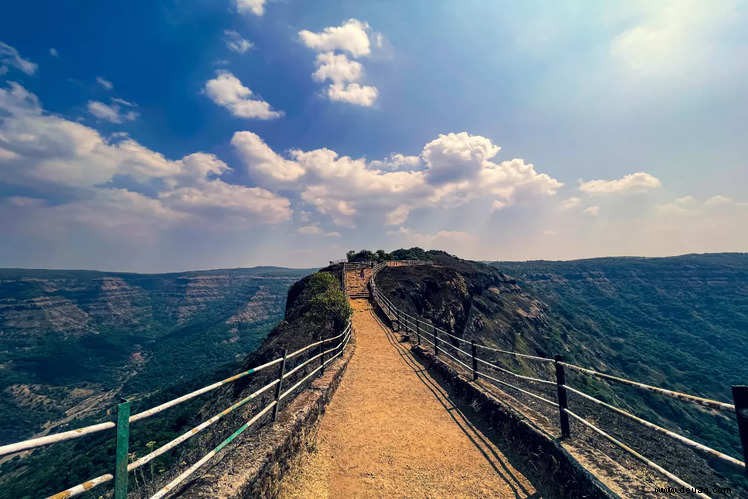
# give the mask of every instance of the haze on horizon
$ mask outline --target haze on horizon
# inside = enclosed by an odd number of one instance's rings
[[[84,9],[49,1],[4,6],[0,30],[0,267],[78,268],[148,272],[269,265],[313,267],[344,256],[346,250],[422,246],[481,260],[567,259],[613,255],[662,256],[697,252],[748,251],[748,229],[748,2],[739,0],[595,3],[591,2],[384,2],[227,0],[214,2],[135,1],[122,5],[94,4]]]

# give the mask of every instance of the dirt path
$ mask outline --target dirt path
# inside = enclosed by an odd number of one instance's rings
[[[535,497],[535,490],[531,483],[513,467],[498,449],[463,417],[443,390],[411,355],[406,347],[397,343],[397,337],[379,323],[367,300],[353,300],[353,322],[356,333],[356,351],[320,425],[317,449],[304,455],[297,474],[284,480],[281,493],[283,497],[357,497],[366,496],[389,497]]]

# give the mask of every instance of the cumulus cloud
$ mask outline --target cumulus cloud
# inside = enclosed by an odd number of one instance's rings
[[[241,54],[243,54],[250,50],[254,45],[248,40],[242,37],[238,32],[231,30],[224,30],[224,40],[227,48],[232,51]]]
[[[392,171],[403,170],[414,170],[419,169],[422,164],[422,160],[420,156],[414,155],[409,156],[398,153],[394,153],[384,160],[375,160],[370,163],[373,168]]]
[[[302,42],[308,47],[318,52],[339,51],[347,52],[354,57],[368,56],[371,52],[371,46],[368,34],[369,29],[369,25],[356,19],[350,19],[340,26],[324,28],[322,32],[315,33],[308,30],[300,30],[299,35]]]
[[[464,132],[458,133],[440,134],[438,138],[430,142],[424,147],[422,155],[428,167],[428,173],[430,180],[434,183],[441,183],[475,177],[482,169],[485,162],[498,154],[500,147],[493,145],[489,139],[479,136],[472,136]]]
[[[317,81],[323,82],[328,79],[334,83],[343,83],[349,81],[358,81],[361,77],[363,72],[362,65],[358,62],[351,60],[343,54],[335,54],[331,52],[325,52],[317,55],[316,60],[317,69],[312,76]]]
[[[113,104],[108,104],[98,101],[89,101],[87,105],[88,111],[94,116],[98,118],[112,123],[119,124],[129,121],[133,121],[138,118],[138,113],[132,110],[123,110],[116,102],[122,100],[116,99],[118,100],[113,99]],[[132,106],[129,102],[127,106]]]
[[[588,194],[607,194],[630,193],[636,193],[643,192],[658,188],[661,186],[660,180],[650,174],[643,172],[638,172],[626,175],[620,179],[606,180],[593,180],[580,183],[579,190]]]
[[[404,223],[413,209],[440,209],[457,206],[476,199],[501,207],[508,206],[521,199],[553,196],[562,184],[546,174],[537,172],[534,167],[520,159],[497,162],[491,161],[500,149],[487,138],[463,133],[443,135],[425,145],[420,155],[391,154],[386,160],[370,161],[343,156],[330,149],[322,148],[309,151],[291,150],[287,158],[275,152],[256,134],[245,131],[236,133],[232,143],[250,175],[263,185],[297,193],[305,211],[310,210],[328,218],[336,225],[354,227],[360,220],[374,218],[385,224],[398,225]],[[397,162],[397,168],[384,168],[392,162]]]
[[[260,223],[279,223],[290,219],[292,214],[289,200],[261,187],[250,187],[226,182],[219,178],[231,168],[213,154],[195,153],[174,161],[123,135],[106,138],[93,128],[44,112],[35,96],[16,83],[6,89],[0,90],[0,155],[0,181],[13,185],[24,185],[27,190],[45,192],[53,189],[57,194],[53,207],[37,202],[34,207],[62,220],[74,221],[92,228],[103,229],[119,223],[139,226],[144,232],[153,221],[173,226],[184,223],[194,224],[202,221],[220,228],[227,221],[245,226]],[[127,179],[127,188],[117,184],[121,179]]]
[[[264,11],[266,0],[235,0],[235,7],[237,11],[241,14],[246,14],[250,13],[261,17],[264,13]]]
[[[406,205],[400,205],[393,210],[388,213],[386,220],[386,224],[391,225],[402,225],[407,219],[410,213],[410,207]]]
[[[345,102],[366,107],[371,107],[375,102],[378,96],[378,91],[376,87],[351,83],[346,84],[334,83],[327,88],[327,96],[333,101]]]
[[[96,76],[96,82],[102,87],[107,90],[112,90],[113,88],[113,83],[110,81],[100,76]]]
[[[272,109],[270,104],[260,99],[252,98],[253,93],[248,87],[244,86],[238,78],[228,71],[218,71],[216,78],[207,81],[204,88],[205,93],[214,103],[227,109],[235,116],[242,118],[273,119],[281,117],[284,113]]]
[[[350,59],[368,55],[372,52],[369,37],[369,26],[355,19],[351,19],[339,27],[328,27],[318,34],[304,29],[299,32],[300,39],[308,47],[318,52],[315,61],[317,69],[312,75],[313,79],[320,82],[330,82],[326,90],[327,97],[332,101],[344,102],[370,108],[377,100],[380,91],[374,86],[361,84],[364,74],[362,63]]]
[[[585,213],[591,216],[595,216],[595,217],[599,215],[599,210],[600,210],[599,206],[589,206],[583,210],[584,212]]]
[[[266,182],[274,180],[279,181],[291,181],[296,180],[304,174],[304,170],[298,163],[285,159],[273,151],[258,135],[248,131],[241,131],[234,134],[231,143],[250,172]]]
[[[0,42],[0,66],[7,66],[12,67],[28,75],[32,75],[37,71],[38,65],[28,60],[23,58],[15,48],[3,42]]]

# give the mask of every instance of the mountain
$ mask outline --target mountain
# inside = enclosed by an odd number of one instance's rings
[[[113,404],[121,397],[136,399],[216,370],[220,365],[240,359],[255,350],[283,314],[286,296],[290,286],[310,271],[270,267],[159,274],[143,274],[64,270],[0,269],[0,443],[15,441],[43,432],[59,431],[74,418],[84,417]]]
[[[193,347],[183,344],[181,350],[169,349],[154,350],[147,357],[167,366],[151,375],[145,368],[123,385],[128,388],[139,377],[138,386],[152,382],[147,394],[133,400],[133,413],[139,412],[282,355],[284,349],[292,351],[322,337],[329,337],[343,330],[350,314],[348,303],[340,288],[341,264],[296,280],[307,271],[270,268],[202,272],[163,276],[131,276],[126,280],[132,287],[140,279],[160,279],[161,285],[173,290],[177,280],[199,281],[202,292],[194,294],[199,300],[188,298],[186,293],[152,296],[153,301],[183,305],[191,310],[190,331],[199,329],[199,317],[211,316],[214,324],[209,337],[192,336]],[[28,498],[49,495],[70,486],[111,471],[114,453],[114,440],[111,432],[105,432],[16,455],[0,464],[0,498]],[[131,426],[130,456],[142,456],[225,409],[277,376],[277,369],[271,369],[236,381]],[[131,474],[130,496],[148,497],[175,476],[176,471],[200,458],[255,413],[257,404],[249,403],[198,434],[191,439]],[[113,401],[97,403],[92,400],[92,411],[75,420],[71,428],[114,419]],[[251,347],[226,356],[219,367],[214,367],[221,359],[206,363],[210,350],[218,351],[226,345],[237,346],[251,342]],[[239,325],[232,319],[239,310],[244,322]],[[233,342],[223,343],[224,338],[241,337]],[[92,492],[97,496],[108,489],[103,487]],[[306,374],[301,370],[289,383]],[[280,304],[269,301],[269,296],[278,298]],[[166,332],[158,341],[172,336]],[[103,274],[91,274],[98,280]],[[257,303],[267,303],[263,309]]]
[[[730,385],[748,383],[748,340],[748,254],[713,254],[658,258],[606,258],[561,262],[538,261],[481,263],[462,260],[436,251],[424,255],[437,265],[383,269],[377,279],[378,285],[399,307],[427,318],[455,335],[497,348],[548,357],[559,354],[572,363],[646,383],[730,402]],[[591,394],[736,457],[742,456],[734,415],[707,410],[650,393],[597,381],[571,372],[571,383]],[[643,431],[634,435],[621,431],[632,426],[609,418],[616,427],[612,433],[626,440],[633,438],[650,457],[661,462],[671,461],[687,476],[696,476],[697,465],[682,464],[693,456],[677,462],[671,441],[662,441]],[[536,362],[499,355],[496,359],[517,373],[531,374],[553,379],[553,373]],[[730,470],[709,461],[718,474],[731,474]],[[608,418],[597,412],[592,418]]]

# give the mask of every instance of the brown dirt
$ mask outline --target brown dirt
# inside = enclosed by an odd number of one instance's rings
[[[500,450],[469,422],[458,408],[453,405],[447,394],[411,355],[409,349],[398,343],[396,336],[378,322],[367,300],[352,300],[357,349],[320,425],[316,448],[303,455],[296,472],[284,480],[281,486],[281,497],[357,497],[366,496],[389,497],[537,497],[534,485],[512,466]]]

